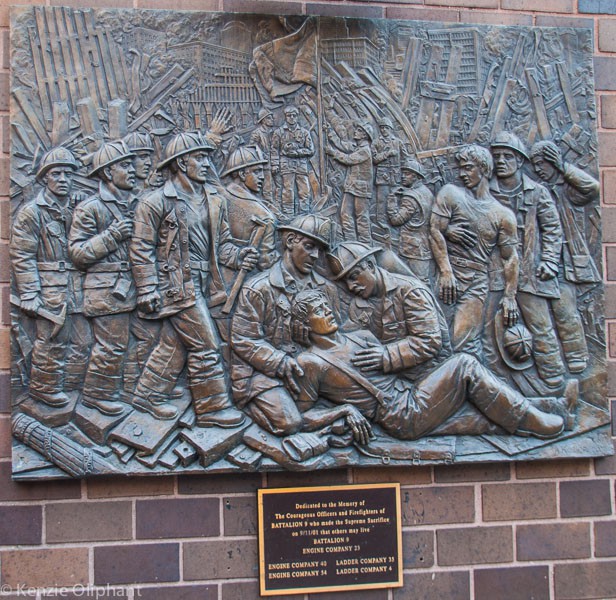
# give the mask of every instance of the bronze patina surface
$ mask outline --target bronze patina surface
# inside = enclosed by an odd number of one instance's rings
[[[593,456],[611,454],[606,378],[596,124],[590,30],[455,25],[414,22],[162,11],[20,7],[12,10],[11,296],[14,478],[36,479],[103,474],[151,474],[318,469],[350,466],[435,464]]]

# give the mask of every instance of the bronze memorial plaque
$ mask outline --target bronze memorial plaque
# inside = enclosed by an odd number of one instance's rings
[[[479,26],[338,18],[21,6],[13,9],[11,25],[11,264],[13,471],[15,479],[46,479],[71,476],[260,471],[523,460],[612,454],[607,400],[596,123],[590,29]]]
[[[262,596],[281,594],[401,587],[403,583],[400,496],[400,484],[375,484],[300,488],[264,489],[258,491],[259,540],[260,560],[260,590]]]

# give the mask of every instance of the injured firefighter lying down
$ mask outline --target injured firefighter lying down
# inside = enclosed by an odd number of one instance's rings
[[[317,290],[306,290],[296,296],[291,312],[291,323],[294,339],[307,349],[296,358],[304,374],[298,377],[299,393],[297,400],[304,422],[303,431],[317,431],[343,419],[357,444],[366,444],[372,436],[372,423],[376,423],[394,438],[413,440],[430,433],[461,408],[467,400],[488,419],[511,434],[546,439],[558,436],[564,429],[563,417],[538,410],[528,399],[497,378],[469,354],[459,353],[452,355],[421,379],[414,382],[399,376],[375,372],[362,373],[353,364],[352,359],[358,351],[380,343],[369,331],[358,331],[347,334],[339,331],[339,326],[324,294]]]

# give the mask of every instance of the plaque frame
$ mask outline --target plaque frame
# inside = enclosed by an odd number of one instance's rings
[[[260,592],[261,596],[268,596],[280,594],[297,594],[375,589],[403,587],[402,525],[400,483],[378,483],[376,484],[359,484],[282,488],[266,488],[258,490],[258,529],[259,551],[259,572]],[[350,497],[343,502],[351,502],[355,495],[365,491],[376,490],[393,492],[394,496],[395,521],[394,525],[396,534],[394,561],[385,563],[389,567],[394,563],[398,574],[395,579],[383,582],[316,585],[308,587],[295,587],[268,589],[266,575],[266,540],[264,516],[264,502],[276,496],[296,497],[314,506],[317,502],[322,510],[325,506],[331,507],[332,498],[327,498],[329,495],[336,499],[336,493],[348,493]],[[321,500],[319,494],[325,496],[327,501]],[[293,562],[288,562],[287,568],[291,569]],[[337,517],[328,514],[326,518],[332,519]],[[348,542],[349,538],[344,534],[338,534],[345,538]],[[310,541],[313,537],[307,537],[303,541]],[[352,564],[358,565],[362,563],[359,560]],[[334,559],[334,566],[338,565],[338,560]],[[326,533],[319,532],[319,535],[331,535]],[[299,546],[299,539],[295,539],[295,543]],[[325,577],[326,573],[321,572],[320,576]],[[356,500],[358,506],[362,500]],[[315,555],[309,555],[305,558],[310,558]],[[357,544],[358,550],[361,545]]]

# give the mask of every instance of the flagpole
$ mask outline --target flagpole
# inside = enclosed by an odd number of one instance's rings
[[[320,194],[322,195],[326,189],[325,180],[325,149],[323,136],[324,134],[324,122],[322,106],[322,73],[320,57],[320,30],[321,18],[317,16],[316,54],[315,52],[317,64],[317,109],[318,129],[317,133],[319,142],[319,164],[320,172],[319,180]]]

